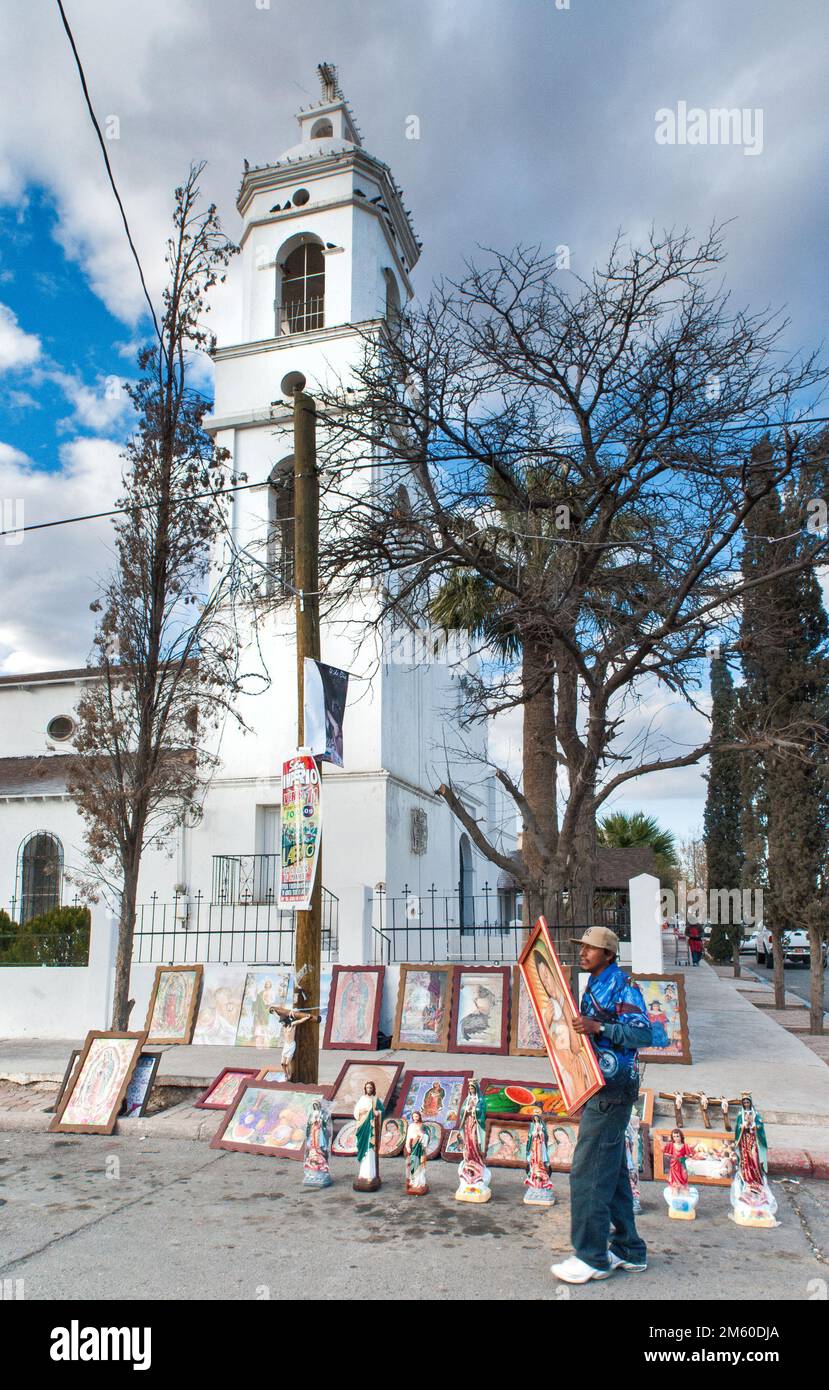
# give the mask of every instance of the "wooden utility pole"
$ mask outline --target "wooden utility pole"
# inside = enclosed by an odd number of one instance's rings
[[[293,404],[294,454],[294,567],[298,716],[298,747],[304,747],[304,657],[320,660],[319,591],[319,490],[316,460],[316,412],[314,400],[300,387],[294,390]],[[296,911],[295,966],[297,974],[307,966],[301,985],[305,998],[296,1000],[301,1008],[306,1001],[314,1008],[320,1001],[322,898],[321,841],[318,840],[316,873],[310,911]],[[318,1079],[319,1053],[319,1023],[313,1018],[297,1029],[294,1079],[303,1083],[316,1083]]]

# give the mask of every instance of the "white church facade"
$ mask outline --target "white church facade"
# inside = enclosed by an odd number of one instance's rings
[[[297,726],[291,524],[292,410],[279,386],[288,373],[301,372],[310,396],[333,379],[346,380],[367,334],[382,333],[413,293],[411,278],[420,248],[396,185],[386,165],[366,151],[332,69],[322,68],[323,99],[298,113],[299,141],[272,163],[245,169],[237,204],[242,220],[238,341],[220,344],[215,354],[215,403],[206,427],[250,485],[234,494],[229,524],[233,544],[260,561],[270,603],[255,630],[240,631],[245,669],[259,676],[260,693],[243,696],[240,707],[248,733],[228,720],[217,745],[218,763],[195,814],[180,827],[174,843],[146,853],[138,901],[163,915],[164,932],[190,934],[211,906],[226,914],[272,905],[276,894],[282,761],[296,748]],[[376,958],[384,898],[427,900],[432,889],[447,905],[440,917],[467,928],[481,918],[480,897],[486,883],[493,894],[492,919],[505,919],[516,907],[497,903],[498,870],[479,855],[435,789],[450,778],[482,830],[508,855],[516,845],[514,814],[485,762],[486,732],[464,733],[470,758],[458,747],[457,719],[464,666],[376,649],[373,639],[355,641],[356,622],[322,622],[321,659],[352,673],[344,726],[344,768],[324,767],[322,872],[335,936],[331,956],[354,962]],[[73,896],[72,875],[83,867],[83,824],[65,788],[65,758],[71,750],[74,708],[91,671],[73,670],[0,677],[0,903],[18,922]],[[241,943],[233,958],[267,959],[259,947]],[[207,940],[194,958],[216,959]],[[174,955],[165,941],[159,960]]]

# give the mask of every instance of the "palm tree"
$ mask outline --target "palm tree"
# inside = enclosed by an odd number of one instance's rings
[[[658,873],[661,883],[673,881],[677,872],[677,854],[675,838],[671,832],[660,826],[656,818],[641,811],[629,813],[618,811],[608,815],[599,822],[597,836],[599,845],[618,848],[626,848],[640,846],[650,846],[656,855]]]

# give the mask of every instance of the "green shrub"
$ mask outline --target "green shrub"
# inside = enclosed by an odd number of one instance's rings
[[[17,965],[84,965],[88,963],[91,914],[89,907],[55,907],[23,924],[13,923],[6,913],[0,913],[0,964]]]

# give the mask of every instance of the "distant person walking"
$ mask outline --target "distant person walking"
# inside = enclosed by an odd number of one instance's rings
[[[704,942],[702,929],[698,923],[691,923],[686,930],[686,939],[688,943],[692,966],[697,967],[703,954]]]

